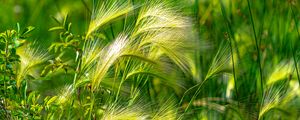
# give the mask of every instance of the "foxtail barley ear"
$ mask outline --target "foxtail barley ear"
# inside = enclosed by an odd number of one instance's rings
[[[298,84],[295,79],[290,81],[286,81],[278,82],[278,84],[272,83],[272,85],[269,85],[265,87],[267,88],[264,92],[263,100],[261,104],[259,115],[259,119],[263,118],[266,115],[273,110],[280,110],[280,115],[290,115],[291,119],[292,118],[297,116],[292,116],[295,109],[299,109],[299,107],[294,103],[297,103],[299,94],[300,93],[299,90]]]
[[[18,89],[19,88],[21,84],[21,83],[24,79],[29,73],[32,70],[38,65],[45,62],[49,59],[49,56],[45,50],[41,50],[40,48],[32,48],[34,47],[30,44],[28,44],[22,47],[17,50],[17,53],[20,57],[20,61],[21,61],[17,68],[17,76],[16,81]]]
[[[85,49],[83,50],[82,57],[82,65],[81,70],[83,75],[84,74],[89,73],[90,71],[95,65],[101,54],[98,53],[101,53],[103,47],[102,46],[99,41],[100,40],[89,40],[87,41],[86,42],[86,43],[84,47]]]
[[[134,9],[134,7],[126,2],[118,0],[114,1],[106,1],[102,3],[99,7],[95,8],[92,13],[92,17],[89,26],[86,36],[87,37],[92,33],[104,25],[111,22],[117,18],[128,13]]]
[[[102,118],[104,120],[143,120],[148,118],[149,117],[145,114],[144,113],[142,108],[136,105],[128,106],[121,106],[114,103],[108,107],[105,111]]]
[[[125,35],[119,35],[113,43],[105,47],[99,54],[100,57],[97,62],[96,66],[92,72],[91,75],[92,89],[95,90],[99,87],[100,83],[105,76],[109,69],[115,62],[117,59],[127,52],[130,51],[129,46],[130,48],[130,43],[127,36]]]
[[[139,46],[139,48],[142,52],[146,47],[150,48],[150,50],[148,53],[149,58],[156,59],[158,60],[164,56],[166,56],[169,58],[179,67],[185,72],[188,73],[188,72],[190,68],[189,64],[191,60],[187,53],[188,53],[185,49],[185,47],[189,45],[189,43],[184,43],[190,41],[187,41],[183,31],[179,30],[165,30],[167,31],[162,31],[155,33],[150,33],[143,37]]]
[[[218,73],[222,71],[223,71],[226,66],[227,65],[229,64],[231,53],[230,55],[230,51],[229,42],[228,44],[227,42],[220,46],[220,47],[211,64],[207,74],[205,78],[205,80],[206,80]]]
[[[66,85],[68,86],[65,86],[59,90],[59,94],[57,95],[58,97],[56,101],[58,104],[63,104],[71,100],[72,94],[73,94],[75,90],[74,91],[74,86],[70,85]]]
[[[267,113],[269,111],[275,108],[280,106],[280,104],[282,104],[285,99],[288,98],[289,94],[287,93],[285,93],[286,88],[284,88],[285,86],[285,84],[281,84],[278,86],[271,86],[264,91],[263,101],[262,101],[260,110],[259,115],[259,119],[263,117],[263,115]]]
[[[139,41],[138,49],[143,52],[146,56],[155,60],[158,60],[163,57],[167,57],[179,67],[186,73],[189,73],[191,60],[189,56],[187,56],[187,52],[185,48],[190,45],[191,41],[186,41],[189,39],[188,35],[186,31],[189,31],[190,21],[189,19],[181,14],[181,12],[166,1],[150,1],[142,7],[137,18],[131,38],[136,39]]]
[[[155,112],[151,117],[152,120],[178,120],[178,116],[177,109],[175,105],[175,101],[169,99],[165,101],[162,104]]]
[[[158,2],[151,2],[141,9],[138,17],[136,22],[135,29],[133,36],[134,36],[138,35],[142,33],[154,31],[158,31],[178,28],[184,28],[190,26],[190,23],[187,17],[184,17],[184,16],[180,14],[180,12],[170,5],[165,1],[160,1]]]
[[[289,107],[289,110],[282,106],[294,106],[293,101],[297,100],[295,99],[299,94],[299,85],[296,81],[295,79],[289,78],[289,76],[294,74],[295,71],[292,71],[295,69],[292,61],[281,61],[277,66],[276,65],[274,70],[270,75],[267,82],[266,87],[267,88],[264,92],[263,100],[261,104],[259,115],[259,118],[263,118],[267,113],[273,110],[280,109],[281,112],[286,113],[290,113],[290,111],[288,111],[293,109],[293,107]]]
[[[270,85],[279,81],[280,80],[287,78],[288,78],[288,76],[293,74],[294,66],[292,62],[288,61],[284,61],[280,62],[276,67],[274,67],[275,69],[274,70],[270,75],[267,82],[267,85]]]

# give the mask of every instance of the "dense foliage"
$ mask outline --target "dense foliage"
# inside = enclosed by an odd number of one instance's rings
[[[0,4],[0,59],[0,119],[107,119],[111,120],[152,119],[162,120],[177,119],[240,119],[244,120],[259,119],[284,119],[291,120],[300,118],[300,109],[299,44],[300,36],[299,31],[300,3],[295,0],[154,0],[68,0],[64,1],[52,0],[22,0],[18,1],[8,0],[2,0]]]

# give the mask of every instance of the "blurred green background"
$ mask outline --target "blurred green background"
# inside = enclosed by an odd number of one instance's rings
[[[56,26],[57,24],[52,18],[52,16],[62,21],[65,15],[69,14],[69,21],[73,23],[72,28],[74,33],[82,33],[86,30],[88,25],[88,21],[90,18],[90,14],[86,8],[88,8],[84,6],[86,5],[91,8],[92,0],[0,0],[0,24],[1,22],[0,29],[2,31],[9,29],[16,28],[16,23],[20,23],[21,27],[29,26],[33,26],[37,29],[32,33],[32,40],[45,43],[51,43],[48,41],[53,41],[56,37],[55,33],[48,32],[48,29],[53,26]]]

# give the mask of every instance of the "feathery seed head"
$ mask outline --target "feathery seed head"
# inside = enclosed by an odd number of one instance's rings
[[[118,0],[116,1],[106,1],[97,8],[99,9],[94,9],[93,13],[92,11],[92,17],[89,26],[86,36],[87,37],[93,32],[95,31],[104,25],[111,22],[117,18],[128,13],[134,9],[134,7],[126,2],[118,1]]]
[[[31,70],[38,65],[42,63],[47,61],[49,59],[49,55],[45,52],[47,51],[42,50],[39,48],[34,48],[29,44],[22,47],[17,50],[17,54],[20,56],[20,60],[21,62],[18,68],[17,81],[17,87],[20,87],[22,81],[25,77],[25,76],[29,74],[30,70]]]

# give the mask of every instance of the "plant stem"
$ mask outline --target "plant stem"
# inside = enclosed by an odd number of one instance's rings
[[[256,33],[255,26],[252,13],[251,10],[250,4],[249,0],[247,0],[249,12],[251,20],[253,32],[254,32],[255,42],[255,44],[258,56],[257,54],[257,62],[259,67],[260,79],[261,95],[262,97],[263,95],[264,90],[263,85],[262,68],[261,63],[260,52],[258,44],[258,41]]]
[[[233,54],[234,54],[233,50],[232,41],[234,39],[232,39],[234,35],[232,31],[231,25],[228,19],[227,18],[227,17],[223,3],[220,0],[222,14],[225,21],[226,21],[227,27],[229,30],[228,32],[228,30],[226,31],[230,34],[224,39],[228,39],[230,46],[231,57],[232,63],[232,68],[234,83],[235,83],[234,86],[235,90],[236,98],[238,102],[238,103],[239,106],[239,101],[238,101],[239,97],[237,86],[236,76],[235,69],[235,62]]]
[[[131,61],[130,57],[126,63],[125,67],[121,80],[120,84],[118,88],[118,90],[116,96],[115,103],[117,101],[120,93],[121,87],[123,83],[126,79],[126,75],[128,74],[128,69],[127,71],[129,64],[130,66],[130,59]]]
[[[201,65],[203,65],[203,61],[201,59],[202,56],[200,54],[199,49],[196,48],[200,45],[199,39],[200,41],[199,37],[196,41],[196,42],[195,58],[196,68],[200,69],[199,70],[198,72],[199,72],[197,75],[199,74],[199,76],[196,77],[199,77],[202,81],[204,78],[203,69],[200,68],[204,66]],[[200,36],[201,32],[200,31],[200,27],[199,18],[200,20],[199,13],[199,0],[195,0],[194,10],[195,12],[195,22],[196,26],[195,24],[196,29],[197,33],[196,31],[196,36]],[[202,79],[200,75],[203,74],[202,75]]]
[[[89,120],[91,120],[93,108],[94,106],[95,97],[94,99],[94,92],[95,91],[91,90],[91,102],[90,109]]]
[[[4,71],[4,79],[3,77],[4,85],[4,101],[3,99],[4,103],[4,109],[6,116],[8,114],[6,110],[7,103],[5,98],[7,97],[6,94],[7,89],[6,91],[7,88],[6,82],[6,78],[7,72],[6,74],[7,68],[8,56],[7,58],[8,54],[8,44],[9,44],[7,39],[6,38],[2,38],[5,39],[5,56]]]
[[[264,25],[265,21],[264,23],[265,16],[266,6],[266,1],[264,0],[263,3],[264,1],[263,6],[264,6],[263,11],[262,23],[260,27],[259,34],[260,35],[259,38],[259,47],[261,45],[262,37]]]
[[[231,39],[231,37],[228,38],[230,42],[229,44],[230,44],[231,55],[232,65],[232,69],[234,82],[235,84],[234,85],[236,96],[237,102],[238,100],[238,104],[239,106],[239,102],[238,99],[239,101],[239,96],[237,87],[237,83],[235,69],[235,63],[233,53],[233,49]]]
[[[295,46],[294,44],[293,46],[291,41],[290,43],[292,50],[292,54],[295,67],[297,75],[297,78],[300,85],[300,79],[299,74],[297,61],[296,56]],[[300,34],[298,28],[298,22],[297,22],[295,13],[292,7],[292,4],[291,7],[290,6],[293,16],[293,17],[295,24],[295,28],[297,32],[298,38],[300,41]]]
[[[92,12],[85,1],[83,0],[81,0],[82,3],[89,13],[90,14],[92,14]]]
[[[202,82],[200,84],[198,84],[191,88],[197,87],[195,87],[199,85],[198,89],[196,90],[195,94],[192,97],[189,103],[188,103],[188,105],[184,111],[184,112],[187,112],[188,109],[193,102],[195,98],[198,96],[199,93],[200,93],[200,91],[204,83],[206,83],[206,81],[209,81],[207,79]],[[182,102],[183,98],[181,99],[180,104]],[[188,91],[188,90],[187,90]],[[184,97],[184,96],[183,96]]]
[[[110,27],[112,38],[113,40],[115,37],[113,27],[112,23],[111,25],[110,23]]]
[[[259,48],[258,41],[256,34],[255,26],[252,13],[251,10],[250,4],[249,0],[247,0],[248,8],[251,20],[253,32],[254,32],[255,42],[257,53],[257,62],[259,67],[260,79],[260,83],[261,95],[261,99],[260,103],[262,104],[259,104],[258,113],[261,113],[260,112],[260,110],[264,101],[264,90],[262,72],[261,60],[260,56],[260,52]],[[259,114],[258,114],[258,118],[259,118]]]

